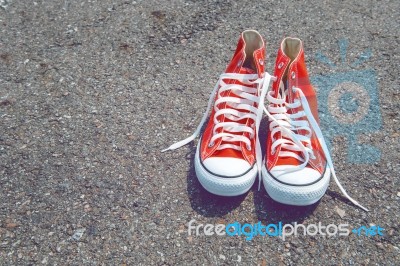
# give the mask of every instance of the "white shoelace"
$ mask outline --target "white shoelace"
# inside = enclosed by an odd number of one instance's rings
[[[280,94],[275,97],[271,91],[268,94],[267,99],[270,103],[268,106],[268,111],[264,106],[264,111],[271,121],[270,126],[272,141],[273,143],[271,147],[272,154],[279,145],[285,149],[278,154],[279,157],[292,157],[298,159],[302,164],[288,169],[287,172],[294,172],[305,168],[308,163],[310,158],[314,158],[314,156],[311,145],[311,139],[312,131],[313,129],[322,148],[333,177],[337,185],[344,196],[354,204],[364,210],[369,212],[369,210],[350,197],[340,183],[336,175],[331,157],[323,136],[318,124],[313,116],[305,96],[301,89],[292,86],[292,90],[299,93],[301,99],[290,104],[286,102],[286,94],[283,88],[283,84],[281,81],[280,88]],[[293,114],[288,113],[288,110],[300,107],[302,106],[303,110]],[[274,140],[274,135],[281,132],[282,138]],[[306,131],[307,133],[303,135],[298,133],[297,134],[293,131],[299,132],[299,130]],[[294,120],[304,117],[308,119],[309,123],[305,120]],[[303,157],[299,156],[296,152],[301,152]]]
[[[210,145],[213,145],[216,140],[220,138],[224,143],[219,146],[216,150],[221,150],[229,148],[241,151],[241,147],[232,143],[237,142],[241,142],[245,144],[247,149],[251,150],[251,140],[242,134],[246,132],[249,133],[251,139],[258,135],[259,127],[262,117],[265,98],[271,79],[276,79],[267,73],[260,79],[257,74],[247,74],[225,73],[220,76],[209,98],[207,109],[202,119],[195,132],[189,137],[172,145],[166,149],[162,150],[162,152],[179,148],[194,140],[199,134],[209,114],[215,95],[218,90],[218,97],[214,104],[214,110],[215,110],[213,135],[210,141]],[[261,177],[262,155],[261,144],[257,136],[256,147],[256,160],[259,176],[259,189],[261,184]],[[243,119],[250,119],[254,121],[255,131],[253,128],[237,122]],[[235,84],[227,84],[223,81],[227,79],[238,81],[245,85]],[[225,91],[230,91],[238,97],[226,96],[221,96]],[[225,108],[218,109],[218,105],[225,102]],[[234,122],[222,122],[224,117],[229,119]],[[219,133],[216,131],[221,128],[224,129]],[[245,110],[249,112],[241,112],[238,110]],[[256,88],[253,87],[254,84],[258,84]],[[241,134],[231,134],[233,133],[243,133]],[[258,105],[257,109],[254,105]]]

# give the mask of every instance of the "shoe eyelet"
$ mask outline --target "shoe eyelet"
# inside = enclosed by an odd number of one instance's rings
[[[281,69],[283,67],[284,63],[282,62],[280,62],[278,66],[278,69]]]
[[[251,151],[251,146],[246,145],[246,149],[249,151]]]
[[[294,80],[296,76],[295,72],[293,71],[291,74],[291,78]]]
[[[213,147],[215,143],[211,143],[211,141],[208,145],[209,148],[212,148]]]
[[[259,64],[262,65],[264,65],[264,61],[260,58],[259,60]]]
[[[237,65],[239,68],[242,64],[242,60],[239,60],[237,64]]]

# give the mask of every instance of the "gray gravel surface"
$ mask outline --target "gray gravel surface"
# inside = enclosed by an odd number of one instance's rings
[[[0,265],[32,265],[39,264],[62,265],[152,265],[169,264],[350,265],[399,265],[400,259],[399,115],[399,1],[196,1],[192,0],[154,1],[109,0],[65,1],[34,1],[0,0]],[[311,75],[332,73],[336,71],[315,60],[314,55],[321,50],[335,62],[340,62],[337,40],[349,39],[349,60],[354,60],[366,49],[371,49],[373,56],[360,67],[376,70],[382,126],[380,131],[359,136],[360,142],[371,143],[382,152],[378,163],[354,164],[346,161],[347,147],[343,137],[334,138],[332,153],[338,175],[351,195],[372,210],[367,214],[345,200],[333,182],[320,202],[308,207],[292,207],[275,203],[264,190],[258,191],[256,184],[246,195],[230,198],[214,196],[204,190],[195,177],[193,163],[196,142],[172,152],[160,153],[161,149],[192,134],[205,110],[210,91],[232,55],[240,32],[248,28],[258,29],[267,41],[267,67],[271,72],[280,40],[287,35],[300,37],[305,43],[307,65]],[[312,236],[290,237],[284,241],[275,237],[256,237],[249,242],[242,237],[212,236],[188,236],[187,223],[193,219],[200,223],[257,223],[294,222],[332,224],[346,223],[356,226],[376,224],[386,229],[384,236]]]

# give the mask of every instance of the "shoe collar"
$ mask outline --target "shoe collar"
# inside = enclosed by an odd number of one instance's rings
[[[240,73],[243,68],[255,68],[259,77],[263,76],[265,69],[265,44],[263,39],[257,31],[253,30],[247,30],[242,32],[240,36],[236,50],[231,61],[227,67],[225,73]],[[247,57],[252,57],[252,59]],[[252,64],[249,66],[248,64]]]

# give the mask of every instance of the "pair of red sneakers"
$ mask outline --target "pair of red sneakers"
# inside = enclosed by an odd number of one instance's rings
[[[207,109],[195,133],[190,137],[171,146],[163,151],[179,148],[198,136],[212,106],[213,107],[207,126],[203,133],[195,155],[195,172],[202,186],[211,193],[224,196],[235,196],[247,192],[253,185],[258,174],[259,178],[259,188],[262,181],[267,192],[275,201],[291,205],[309,205],[318,201],[326,193],[331,174],[343,194],[352,202],[363,209],[367,210],[347,194],[337,179],[329,152],[318,124],[318,114],[316,93],[309,80],[304,58],[303,42],[296,38],[286,38],[282,41],[275,64],[274,77],[264,71],[265,45],[262,37],[257,31],[247,30],[241,34],[235,53],[224,74],[221,75],[210,97]],[[264,161],[258,136],[261,119],[265,111],[269,119],[269,124]],[[269,103],[267,107],[263,106],[266,98]],[[272,88],[268,91],[271,80]]]

